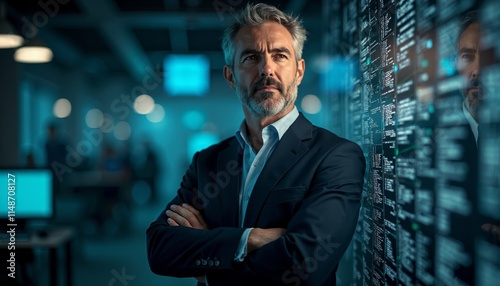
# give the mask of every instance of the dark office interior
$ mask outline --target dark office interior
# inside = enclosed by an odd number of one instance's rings
[[[224,59],[220,39],[234,9],[242,9],[249,1],[203,0],[0,0],[0,171],[1,177],[0,238],[2,267],[0,285],[197,285],[196,279],[158,276],[149,269],[146,248],[146,230],[174,196],[195,152],[234,135],[244,117],[240,101],[223,77]],[[360,145],[367,161],[359,219],[351,244],[342,258],[337,273],[337,285],[497,285],[500,274],[500,21],[500,2],[495,0],[435,0],[431,1],[393,0],[295,0],[261,1],[300,17],[308,33],[303,54],[307,70],[298,90],[296,108],[314,124]],[[480,58],[474,80],[465,82],[482,104],[470,115],[462,116],[473,103],[464,98],[464,77],[471,59],[459,48],[464,37],[463,21],[472,14],[480,30],[476,51]],[[9,241],[12,228],[16,229],[15,278],[9,277]]]

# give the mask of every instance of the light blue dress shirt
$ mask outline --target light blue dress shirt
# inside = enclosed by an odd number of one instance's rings
[[[261,136],[263,141],[263,145],[260,150],[256,153],[250,144],[245,121],[242,122],[239,129],[236,133],[236,137],[244,152],[243,156],[242,183],[239,198],[239,223],[242,228],[248,204],[252,191],[259,176],[268,159],[284,134],[298,117],[299,113],[295,106],[292,111],[277,121],[263,128]],[[243,234],[238,245],[238,249],[235,255],[235,261],[242,262],[247,254],[247,243],[250,232],[252,228],[247,228]]]

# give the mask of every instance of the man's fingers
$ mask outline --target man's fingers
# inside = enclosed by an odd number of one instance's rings
[[[170,218],[176,222],[181,226],[185,226],[200,229],[208,229],[208,228],[200,212],[191,206],[187,204],[183,204],[182,206],[176,205],[171,205],[169,210],[166,211],[166,215]]]
[[[179,226],[179,224],[172,219],[170,218],[168,219],[167,220],[167,224],[168,222],[170,226]]]
[[[191,225],[193,228],[202,229],[208,229],[208,228],[200,212],[191,206],[187,204],[183,204],[182,206],[174,205],[171,206],[171,209],[176,212],[187,220],[188,220]]]
[[[178,213],[175,212],[170,210],[167,210],[166,213],[167,216],[171,219],[175,221],[178,225],[183,226],[192,227],[192,226],[188,220]]]
[[[188,204],[182,204],[182,207],[191,212],[196,218],[200,227],[203,228],[207,229],[208,228],[205,222],[203,217],[199,211],[190,205]],[[193,222],[192,223],[193,225]]]
[[[190,211],[194,214],[196,215],[200,215],[200,212],[196,209],[190,205],[185,203],[183,203],[181,207],[182,207]]]
[[[194,214],[189,210],[181,206],[176,205],[172,205],[171,208],[171,210],[177,213],[190,222],[193,222],[196,218]]]
[[[201,213],[196,209],[190,205],[185,203],[180,206],[186,209],[191,212],[194,216],[196,216],[198,220],[203,220]]]

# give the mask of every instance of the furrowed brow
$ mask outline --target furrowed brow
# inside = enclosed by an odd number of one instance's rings
[[[249,54],[262,54],[262,51],[250,48],[251,49],[246,49],[241,52],[239,56],[239,58],[241,58]],[[290,56],[292,55],[291,51],[287,48],[285,47],[281,47],[279,48],[275,48],[271,50],[271,53],[284,53]]]
[[[275,48],[270,51],[273,53],[284,53],[290,56],[291,56],[291,52],[288,48],[282,47],[278,48]]]
[[[242,51],[239,56],[240,59],[246,55],[251,54],[259,54],[262,52],[255,50],[257,49],[246,49]]]
[[[460,50],[460,54],[467,53],[475,53],[476,51],[476,49],[472,48],[461,48]]]

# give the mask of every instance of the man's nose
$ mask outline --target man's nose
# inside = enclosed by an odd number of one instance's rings
[[[272,77],[274,74],[273,62],[270,56],[265,56],[267,57],[264,57],[261,64],[260,75],[263,77],[268,77],[266,76]]]
[[[480,61],[479,57],[477,57],[473,64],[471,76],[472,78],[477,79],[479,77],[480,71]]]

